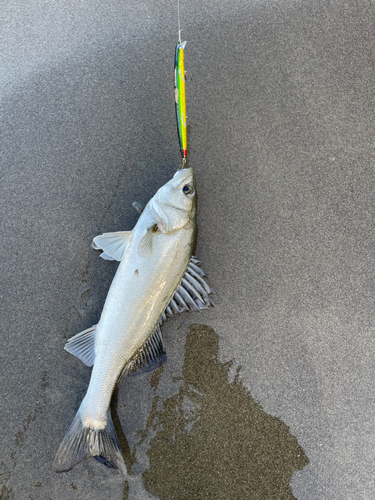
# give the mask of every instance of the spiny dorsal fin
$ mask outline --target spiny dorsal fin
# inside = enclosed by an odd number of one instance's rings
[[[200,262],[194,257],[192,257],[184,276],[172,299],[165,310],[162,314],[159,321],[160,325],[169,317],[175,314],[184,312],[185,311],[199,311],[213,305],[213,304],[208,295],[214,292],[203,278],[206,274],[201,268],[196,265]]]
[[[80,359],[88,366],[93,366],[95,359],[95,334],[97,325],[94,325],[88,329],[81,332],[76,335],[68,340],[64,348],[65,350],[74,355]]]
[[[92,245],[95,250],[103,249],[104,253],[100,256],[106,260],[114,260],[121,261],[131,236],[131,231],[119,231],[121,232],[105,233],[98,236],[93,239]]]
[[[163,342],[160,327],[158,326],[151,337],[145,344],[141,351],[129,362],[125,365],[120,378],[125,375],[132,375],[136,372],[139,373],[143,373],[151,371],[163,365],[166,361],[166,351]]]

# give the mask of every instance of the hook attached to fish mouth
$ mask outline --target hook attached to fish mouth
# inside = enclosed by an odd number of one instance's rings
[[[182,166],[179,168],[178,168],[173,177],[174,178],[175,178],[179,175],[183,175],[184,178],[188,176],[193,174],[193,169],[192,167],[184,166],[186,167]],[[190,169],[191,172],[187,173]],[[181,173],[184,172],[184,174]]]
[[[189,168],[188,165],[187,159],[186,157],[181,159],[181,165],[177,167],[176,173],[181,170],[183,170]]]

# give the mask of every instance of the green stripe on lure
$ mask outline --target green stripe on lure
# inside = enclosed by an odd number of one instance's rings
[[[176,46],[175,59],[175,106],[177,126],[180,145],[180,149],[183,160],[185,160],[187,155],[187,138],[186,115],[185,79],[184,54],[184,49],[187,41],[181,42],[179,41]]]

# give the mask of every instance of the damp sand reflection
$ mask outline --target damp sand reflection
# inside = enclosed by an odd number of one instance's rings
[[[147,441],[149,430],[153,431],[147,453],[150,465],[143,473],[144,486],[154,497],[164,500],[220,499],[225,500],[237,498],[290,500],[294,499],[289,486],[293,473],[307,465],[308,459],[296,439],[282,421],[265,413],[244,386],[240,378],[239,369],[233,382],[228,382],[228,375],[231,364],[218,362],[218,336],[212,328],[204,325],[191,325],[186,341],[184,362],[182,370],[183,380],[177,394],[166,399],[158,411],[158,397],[156,396],[141,442]],[[127,499],[128,483],[123,497]]]

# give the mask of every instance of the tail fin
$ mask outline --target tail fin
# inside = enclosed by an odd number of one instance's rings
[[[71,470],[72,468],[86,457],[95,456],[99,457],[105,461],[111,466],[126,474],[127,470],[123,457],[120,444],[116,434],[112,419],[109,411],[107,415],[107,424],[105,428],[100,430],[92,429],[83,425],[79,411],[78,411],[57,453],[54,463],[55,472],[63,472]]]

